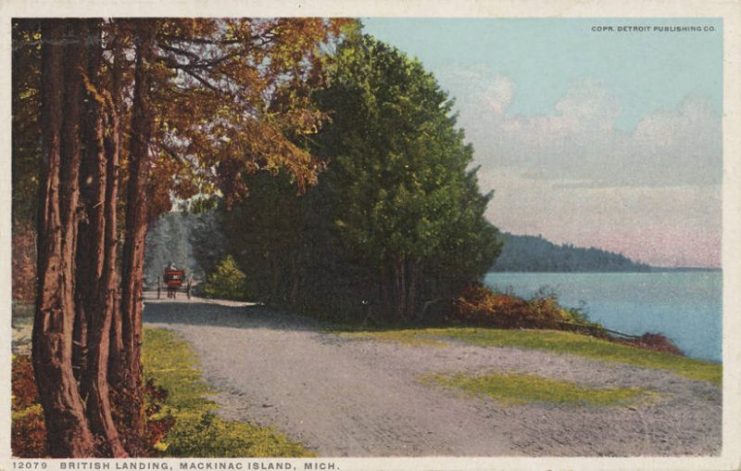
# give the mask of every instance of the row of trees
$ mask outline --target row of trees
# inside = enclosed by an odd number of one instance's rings
[[[141,367],[143,269],[145,238],[149,222],[170,208],[172,196],[183,199],[220,190],[228,203],[246,192],[242,175],[264,169],[283,169],[297,188],[304,189],[316,181],[319,163],[309,152],[293,143],[303,135],[316,132],[326,118],[309,100],[310,91],[322,86],[327,55],[341,35],[346,20],[296,19],[225,20],[213,19],[58,19],[50,20],[13,20],[13,149],[14,221],[29,220],[36,213],[37,263],[36,307],[33,338],[33,363],[48,434],[48,450],[53,457],[121,456],[145,454],[140,442],[145,424]]]
[[[252,295],[262,299],[327,312],[376,317],[379,321],[410,321],[423,315],[437,303],[441,306],[467,284],[482,277],[500,251],[496,230],[483,216],[491,195],[480,194],[474,169],[469,169],[473,155],[451,110],[453,103],[420,64],[388,45],[367,36],[357,36],[338,47],[328,80],[330,85],[312,94],[318,108],[328,114],[332,121],[317,134],[296,142],[318,156],[326,167],[317,186],[298,198],[288,175],[253,175],[244,179],[251,195],[221,216],[230,249],[245,272]]]
[[[516,235],[506,233],[501,236],[504,243],[502,252],[492,267],[492,271],[552,272],[642,272],[651,271],[651,267],[645,264],[635,262],[623,255],[595,248],[588,248],[576,247],[570,244],[556,245],[541,237],[532,236]]]

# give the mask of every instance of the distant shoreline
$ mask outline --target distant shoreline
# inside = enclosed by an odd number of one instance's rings
[[[676,272],[719,272],[722,268],[713,266],[657,266],[631,259],[620,253],[594,247],[579,247],[569,243],[556,244],[540,236],[518,235],[505,232],[500,237],[504,247],[493,265],[489,268],[489,272],[499,273],[504,272],[561,273],[645,273]]]

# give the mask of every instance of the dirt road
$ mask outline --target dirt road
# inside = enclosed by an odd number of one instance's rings
[[[324,456],[482,456],[551,455],[627,456],[646,455],[715,454],[720,453],[721,419],[721,391],[711,384],[687,380],[667,372],[604,363],[567,355],[558,355],[539,351],[452,344],[444,347],[407,345],[366,340],[350,339],[324,332],[314,322],[251,305],[194,300],[189,302],[148,301],[144,313],[147,326],[172,329],[193,345],[199,356],[205,379],[219,392],[215,399],[225,417],[272,425]],[[428,373],[487,372],[523,372],[600,387],[639,386],[659,392],[656,399],[636,407],[561,406],[538,404],[507,406],[490,399],[476,398],[420,381],[420,377]]]

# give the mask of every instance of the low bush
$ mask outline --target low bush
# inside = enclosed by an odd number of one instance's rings
[[[213,272],[208,275],[207,280],[203,289],[203,293],[208,297],[213,298],[237,300],[245,300],[247,295],[246,276],[238,267],[233,257],[228,256],[219,262]]]
[[[528,300],[506,293],[495,292],[481,283],[474,283],[463,290],[454,301],[450,321],[457,324],[510,329],[546,329],[563,330],[587,335],[644,349],[682,355],[681,350],[666,337],[656,333],[647,333],[639,337],[625,336],[607,329],[599,323],[591,322],[582,308],[563,308],[554,293],[543,290]]]
[[[28,356],[15,356],[12,361],[11,400],[12,417],[11,432],[11,447],[13,456],[21,458],[42,458],[48,455],[46,447],[46,430],[43,415],[43,411],[38,401],[38,392],[35,381],[32,364]]]
[[[167,437],[167,448],[164,452],[165,456],[184,457],[218,457],[222,458],[288,456],[294,457],[311,456],[301,445],[290,441],[283,435],[265,427],[256,427],[252,425],[235,421],[226,421],[210,412],[200,414],[188,415],[180,419],[178,424]]]
[[[13,456],[21,458],[43,458],[48,457],[46,442],[46,431],[42,408],[39,402],[38,390],[35,381],[32,363],[29,357],[20,355],[13,358],[11,386],[12,390],[12,408],[11,447]],[[121,427],[122,438],[131,454],[140,457],[149,457],[158,455],[157,445],[167,434],[174,424],[175,420],[170,414],[164,414],[160,412],[167,398],[167,391],[158,387],[150,379],[145,385],[145,411],[147,418],[145,432],[142,437],[129,436]],[[121,419],[114,406],[114,418]],[[123,398],[114,396],[114,403]]]
[[[559,305],[556,294],[542,291],[528,300],[506,293],[495,292],[481,283],[475,283],[470,285],[454,300],[452,314],[450,320],[469,325],[478,325],[505,328],[528,328],[572,330],[569,326],[600,330],[601,325],[589,322],[583,310],[576,308],[568,309]]]

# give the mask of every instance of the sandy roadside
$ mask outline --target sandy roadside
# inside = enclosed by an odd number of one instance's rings
[[[198,352],[206,380],[219,392],[215,397],[225,417],[272,425],[325,456],[422,456],[426,455],[487,456],[521,455],[580,456],[712,455],[721,452],[721,392],[710,383],[691,381],[663,371],[603,363],[573,356],[510,348],[486,348],[454,344],[442,348],[342,338],[322,331],[316,323],[244,303],[217,303],[194,299],[190,302],[149,301],[145,310],[145,322],[151,327],[169,328],[181,334]],[[658,392],[656,399],[637,407],[595,407],[534,404],[506,406],[489,399],[475,398],[419,381],[427,373],[475,373],[515,371],[569,380],[595,387],[639,386]]]

